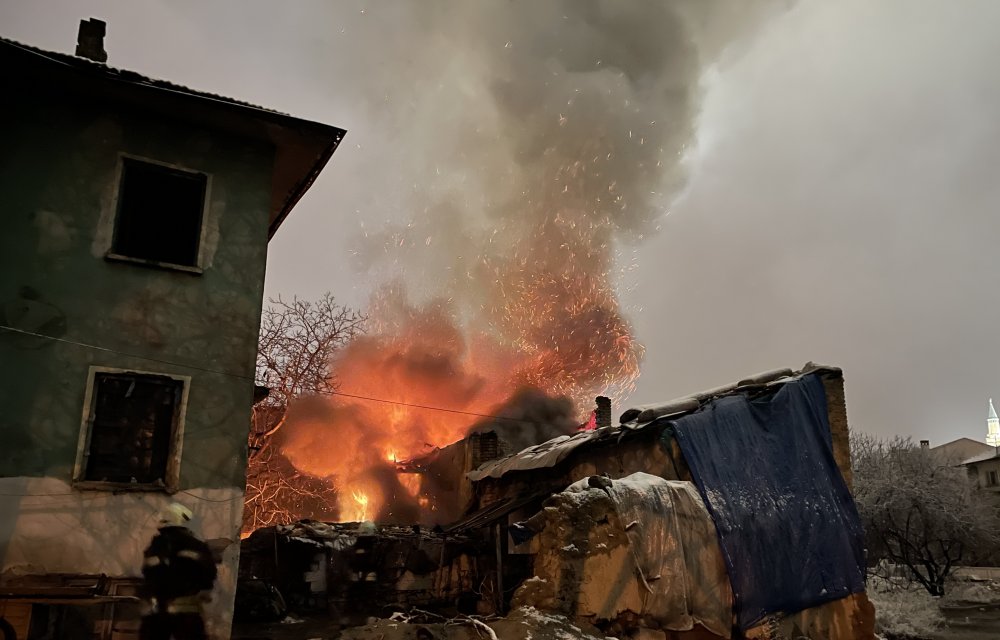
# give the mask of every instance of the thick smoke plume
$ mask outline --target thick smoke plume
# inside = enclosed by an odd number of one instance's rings
[[[358,241],[357,266],[387,283],[372,298],[368,336],[351,344],[334,365],[343,393],[392,401],[339,397],[325,419],[293,419],[285,430],[284,452],[300,470],[337,477],[344,517],[373,517],[406,494],[419,501],[419,487],[397,487],[382,471],[397,457],[409,458],[491,423],[472,416],[493,411],[529,421],[524,427],[505,427],[505,437],[523,446],[575,428],[598,393],[621,399],[633,386],[644,353],[619,305],[615,289],[623,273],[619,248],[653,230],[672,196],[684,183],[683,157],[694,130],[703,58],[728,39],[730,17],[699,1],[663,3],[580,0],[541,3],[526,0],[500,3],[422,2],[364,14],[365,19],[400,25],[397,38],[382,38],[374,45],[397,52],[402,74],[373,73],[367,87],[373,117],[385,127],[379,134],[396,139],[395,155],[372,163],[372,170],[388,177],[387,192],[404,203],[384,227],[367,232]]]
[[[543,391],[532,387],[524,387],[515,391],[505,402],[491,410],[491,415],[497,417],[484,419],[471,426],[470,432],[496,432],[505,445],[513,451],[518,451],[557,436],[572,433],[581,427],[572,401],[565,396],[557,397],[550,396]]]

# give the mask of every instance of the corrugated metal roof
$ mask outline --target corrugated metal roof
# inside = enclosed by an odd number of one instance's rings
[[[491,523],[532,502],[549,496],[552,492],[546,491],[517,496],[513,498],[492,503],[486,507],[469,515],[445,528],[446,533],[460,533],[480,528]]]
[[[636,432],[670,418],[674,418],[694,411],[718,397],[774,386],[778,386],[807,374],[819,372],[839,375],[842,371],[836,367],[824,366],[809,362],[799,372],[788,369],[777,369],[759,373],[732,384],[714,388],[700,393],[659,404],[646,405],[629,409],[623,413],[618,425],[556,438],[525,449],[517,453],[482,465],[467,476],[473,482],[489,478],[499,478],[511,472],[554,467],[581,447],[617,441],[630,432]]]

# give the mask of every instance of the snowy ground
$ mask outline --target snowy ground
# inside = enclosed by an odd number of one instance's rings
[[[337,637],[346,640],[489,640],[492,632],[498,640],[606,640],[604,635],[593,628],[575,624],[561,616],[544,613],[529,606],[511,611],[505,618],[481,622],[468,618],[451,620],[447,622],[430,621],[406,623],[401,620],[380,620],[370,625],[345,629],[341,636],[339,629],[327,619],[287,619],[282,623],[239,625],[234,627],[233,640],[332,640]]]
[[[233,629],[232,640],[306,640],[319,639],[326,640],[338,637],[339,627],[326,616],[308,619],[290,618],[284,622],[235,624]]]
[[[947,623],[946,628],[931,636],[929,640],[997,640],[1000,636],[1000,605],[996,604],[961,608],[947,609],[943,610]]]
[[[960,580],[949,582],[945,598],[933,598],[920,588],[910,584],[908,588],[888,588],[887,584],[879,582],[870,585],[869,595],[876,607],[878,627],[884,638],[915,640],[1000,640],[1000,583],[984,581]]]

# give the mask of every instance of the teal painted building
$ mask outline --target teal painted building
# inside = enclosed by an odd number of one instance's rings
[[[195,528],[224,558],[210,617],[214,637],[229,637],[245,479],[247,430],[256,387],[253,380],[268,240],[332,155],[344,134],[342,130],[106,66],[100,62],[101,44],[82,40],[81,55],[71,57],[0,39],[0,64],[5,96],[0,105],[0,225],[0,606],[25,630],[32,608],[54,606],[48,589],[57,582],[104,575],[91,589],[93,609],[110,620],[106,603],[134,588],[144,548],[155,531],[159,509],[175,500],[195,512]],[[2,593],[18,596],[4,602]]]

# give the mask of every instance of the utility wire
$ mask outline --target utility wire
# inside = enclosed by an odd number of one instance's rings
[[[79,342],[18,329],[4,325],[0,325],[0,330],[4,330],[9,332],[33,337],[46,339],[66,344],[95,350],[169,365],[251,381],[255,381],[253,377],[230,372],[206,368],[191,364],[178,362],[137,354],[126,352],[87,343]]]
[[[0,330],[4,330],[14,333],[51,340],[62,343],[164,364],[256,382],[254,378],[224,371],[205,368],[190,364],[171,361],[117,350],[109,348],[55,337],[0,325]],[[461,410],[399,401],[336,391],[331,391],[331,395],[355,399],[448,413],[528,424],[543,424],[538,421]]]
[[[96,499],[115,495],[119,493],[134,493],[126,489],[117,489],[101,490],[88,489],[84,491],[63,492],[51,493],[24,493],[20,494],[10,493],[0,493],[0,497],[16,497],[20,498],[33,497],[65,497],[74,496],[84,500]],[[181,490],[177,493],[182,493],[199,500],[214,503],[223,503],[230,502],[237,499],[243,500],[245,495],[241,494],[229,498],[221,499],[213,499],[200,496],[188,490]],[[144,494],[150,492],[139,492]]]
[[[346,393],[337,391],[333,391],[329,394],[338,396],[383,403],[415,408],[431,410],[478,417],[534,424],[539,424],[538,421],[522,419],[496,415],[479,413],[453,409],[404,402]]]
[[[80,492],[39,493],[24,493],[20,494],[12,493],[0,493],[0,497],[16,497],[20,498],[27,497],[60,497],[77,496],[85,500],[106,497],[114,492],[109,491],[105,492],[95,493],[91,495]]]
[[[253,378],[229,372],[201,367],[195,365],[151,357],[117,350],[110,348],[46,335],[18,329],[0,324],[0,329],[13,333],[50,340],[61,343],[129,357],[241,379],[256,382]],[[509,417],[392,400],[337,391],[331,391],[331,395],[354,399],[447,413],[514,422],[525,424],[542,424],[538,421]],[[108,495],[104,492],[91,495],[78,492],[64,492],[62,493],[32,493],[22,494],[0,493],[0,497],[59,497],[78,496],[83,499],[93,499]],[[245,496],[240,495],[220,500],[201,497],[186,490],[179,491],[201,501],[216,503],[225,503]]]

